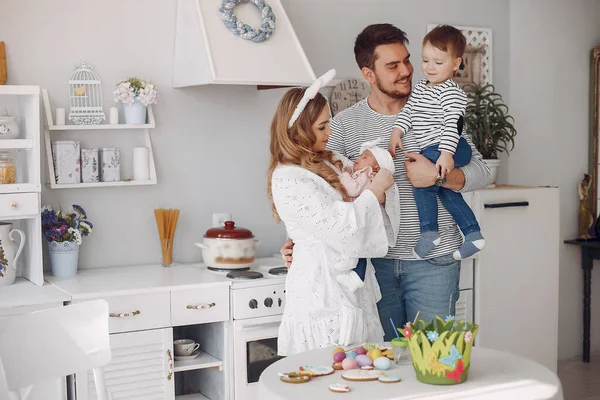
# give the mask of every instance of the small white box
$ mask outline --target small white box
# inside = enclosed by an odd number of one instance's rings
[[[99,182],[99,174],[100,170],[99,153],[98,149],[81,149],[81,178],[82,182],[86,183],[95,182]]]
[[[81,183],[80,162],[80,143],[77,141],[54,141],[52,144],[52,153],[56,182],[57,184],[72,183]]]
[[[101,181],[106,182],[113,182],[120,181],[120,152],[118,148],[101,148],[100,151],[100,161],[101,165],[100,176]]]

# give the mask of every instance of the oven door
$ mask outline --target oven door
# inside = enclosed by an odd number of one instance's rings
[[[241,320],[234,320],[233,325],[233,345],[235,400],[258,400],[258,392],[257,383],[262,372],[269,366],[283,357],[277,355],[277,341],[278,331],[282,315]]]

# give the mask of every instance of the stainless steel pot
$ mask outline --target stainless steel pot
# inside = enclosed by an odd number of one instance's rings
[[[226,269],[230,270],[243,269],[250,267],[254,263],[255,255],[255,251],[260,242],[254,236],[250,230],[239,227],[235,227],[234,221],[226,221],[223,227],[209,229],[204,236],[203,243],[193,243],[202,249],[202,255],[204,263],[210,268],[217,269]]]

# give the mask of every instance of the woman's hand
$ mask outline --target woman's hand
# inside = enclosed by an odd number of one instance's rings
[[[394,183],[393,176],[389,170],[381,168],[375,176],[367,188],[373,192],[382,205],[385,201],[385,191],[391,187]]]
[[[292,240],[288,238],[280,250],[280,252],[283,258],[285,267],[289,269],[291,265],[292,261],[292,257],[293,249],[294,244]]]

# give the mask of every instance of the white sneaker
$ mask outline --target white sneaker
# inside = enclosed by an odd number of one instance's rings
[[[358,289],[363,287],[364,283],[356,273],[353,271],[349,273],[337,275],[336,279],[340,284],[344,286],[352,292],[356,291]]]

